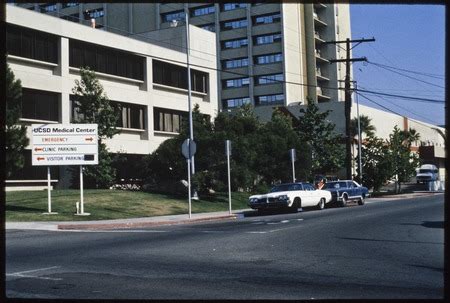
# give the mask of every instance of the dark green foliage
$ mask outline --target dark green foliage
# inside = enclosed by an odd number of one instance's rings
[[[412,142],[419,140],[420,136],[414,129],[410,129],[407,131],[400,130],[396,125],[393,131],[390,135],[389,144],[390,144],[391,160],[393,167],[393,175],[396,175],[398,177],[398,181],[399,187],[396,189],[400,192],[401,183],[409,181],[411,177],[415,175],[415,169],[420,165],[419,156],[415,153],[411,153],[411,148]]]
[[[307,174],[309,176],[316,174],[336,173],[339,169],[343,167],[345,156],[345,151],[342,137],[334,132],[335,125],[327,120],[330,111],[326,111],[322,113],[319,112],[319,108],[313,102],[309,102],[306,110],[304,109],[300,109],[301,116],[295,128],[302,143],[310,148],[311,152],[311,167]]]
[[[5,166],[6,178],[10,177],[12,173],[20,169],[24,166],[25,160],[23,154],[24,149],[28,145],[29,141],[26,135],[26,125],[19,125],[19,119],[21,118],[22,110],[21,103],[22,89],[21,82],[18,78],[16,81],[14,74],[8,65],[7,67],[6,72],[6,117],[4,135],[5,133],[5,145],[6,153]]]
[[[363,185],[369,188],[373,188],[377,192],[383,184],[392,177],[392,164],[390,160],[390,152],[388,142],[374,136],[368,136],[365,144],[361,146],[362,154],[363,180]]]
[[[89,188],[108,188],[115,183],[116,177],[116,172],[112,165],[112,156],[108,151],[105,144],[102,143],[102,140],[112,137],[120,131],[116,129],[117,122],[119,118],[119,112],[111,104],[94,72],[87,69],[80,69],[81,81],[75,79],[75,86],[72,90],[74,95],[74,100],[78,107],[79,119],[72,122],[77,123],[94,123],[98,124],[99,149],[99,165],[89,165],[84,167],[84,187]],[[78,187],[78,168],[73,169],[73,184]]]
[[[361,134],[365,134],[367,136],[374,136],[375,134],[376,128],[371,123],[371,118],[365,115],[360,115],[360,124]],[[358,120],[357,118],[353,118],[350,122],[350,134],[353,138],[357,136],[358,136]]]

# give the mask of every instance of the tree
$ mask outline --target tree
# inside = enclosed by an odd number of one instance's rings
[[[73,104],[76,109],[77,117],[72,121],[75,123],[93,123],[98,124],[99,164],[86,166],[84,169],[84,183],[86,188],[108,188],[115,182],[116,176],[116,172],[112,165],[113,158],[103,141],[108,138],[112,138],[116,134],[120,132],[116,127],[119,117],[119,112],[120,108],[114,108],[111,104],[101,84],[93,71],[88,68],[81,68],[80,71],[81,80],[75,80],[75,87],[71,90],[74,95]],[[74,174],[74,180],[77,180],[77,174]]]
[[[375,134],[376,128],[371,123],[371,118],[365,115],[360,115],[360,124],[361,134],[365,134],[367,136],[372,136]],[[358,136],[358,120],[359,119],[355,118],[351,120],[350,125],[350,134],[353,138],[354,137]]]
[[[25,161],[23,152],[29,141],[26,135],[26,125],[19,125],[19,119],[21,118],[22,110],[21,98],[22,96],[22,89],[21,82],[18,78],[17,81],[13,72],[8,65],[6,71],[6,106],[5,137],[5,147],[6,151],[5,156],[5,166],[6,178],[8,178],[16,171],[23,168]]]
[[[419,166],[420,162],[419,157],[416,153],[411,153],[411,148],[412,142],[419,140],[420,136],[416,130],[410,128],[408,131],[402,130],[395,126],[393,132],[389,136],[390,159],[393,166],[393,175],[398,177],[398,185],[397,192],[401,192],[401,183],[409,181],[411,177],[413,177],[415,173],[415,169]]]
[[[384,141],[384,140],[373,135],[369,135],[364,145],[362,145],[362,158],[361,160],[363,168],[363,175],[364,185],[377,191],[378,191],[383,184],[392,177],[393,170],[388,142]]]
[[[342,147],[342,136],[335,133],[334,129],[335,125],[327,120],[330,110],[320,113],[318,107],[313,102],[309,102],[306,110],[302,108],[300,111],[304,116],[300,116],[299,120],[295,128],[298,133],[300,141],[304,144],[307,144],[311,150],[311,166],[309,176],[316,174],[323,174],[331,172],[336,172],[344,165],[345,151]]]

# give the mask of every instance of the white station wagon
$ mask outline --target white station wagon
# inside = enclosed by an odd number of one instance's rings
[[[290,208],[294,212],[296,212],[298,208],[307,207],[317,207],[317,209],[321,210],[325,208],[325,204],[330,202],[332,198],[330,191],[321,190],[317,190],[309,183],[288,183],[286,184],[281,184],[273,187],[269,193],[262,195],[254,195],[249,197],[248,205],[253,209],[260,210],[278,208]]]

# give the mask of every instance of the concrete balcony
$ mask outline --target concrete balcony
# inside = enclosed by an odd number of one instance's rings
[[[281,11],[281,4],[279,3],[269,3],[265,4],[256,6],[251,6],[250,10],[251,16],[261,15],[263,14],[276,13]]]
[[[273,53],[278,53],[282,52],[282,44],[279,42],[275,42],[277,43],[265,44],[261,45],[257,45],[253,46],[252,51],[255,56],[264,54]]]
[[[171,12],[182,10],[184,10],[184,4],[182,3],[169,3],[167,4],[160,4],[160,12],[161,14]]]
[[[219,19],[221,21],[227,21],[237,19],[247,18],[247,14],[246,9],[242,9],[242,8],[240,9],[233,10],[229,11],[226,11],[220,12]]]

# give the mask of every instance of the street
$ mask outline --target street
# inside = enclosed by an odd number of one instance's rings
[[[6,294],[8,298],[121,299],[356,299],[435,299],[444,298],[444,194],[420,198],[384,201],[369,198],[364,206],[350,205],[345,208],[328,208],[324,210],[307,210],[293,214],[280,212],[261,215],[251,212],[236,220],[124,230],[84,231],[40,231],[6,230]]]

